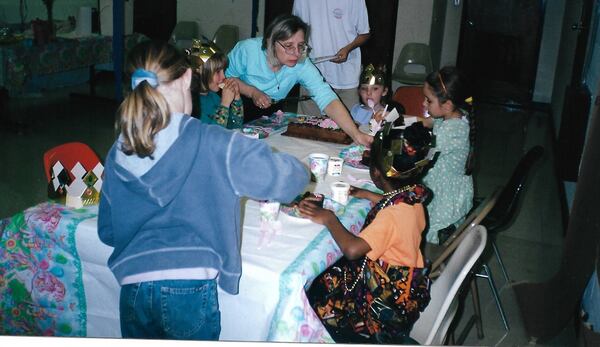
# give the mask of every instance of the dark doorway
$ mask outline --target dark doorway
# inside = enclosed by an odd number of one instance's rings
[[[266,0],[265,5],[264,26],[265,30],[269,24],[276,17],[281,14],[291,14],[293,6],[294,0]],[[264,33],[257,35],[262,37]]]
[[[531,103],[534,89],[542,26],[543,8],[540,0],[464,0],[457,66],[472,79],[479,100],[510,105],[526,106]]]
[[[152,39],[163,40],[167,42],[177,22],[177,0],[171,0],[151,1],[145,0],[135,0],[133,12],[133,32],[141,33]]]
[[[386,80],[390,89],[391,85],[391,77],[393,65],[393,60],[398,4],[398,0],[366,0],[366,4],[368,13],[370,30],[371,35],[369,39],[361,48],[362,61],[363,65],[371,63],[375,65],[385,65],[386,69]]]

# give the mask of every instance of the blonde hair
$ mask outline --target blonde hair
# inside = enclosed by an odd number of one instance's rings
[[[308,25],[295,15],[287,14],[283,14],[276,17],[267,27],[262,42],[262,49],[266,51],[267,61],[272,66],[277,66],[281,65],[276,55],[275,47],[276,41],[283,41],[288,39],[299,31],[302,31],[307,39],[309,29]],[[298,59],[302,60],[306,58],[306,53]]]
[[[170,118],[170,111],[167,101],[163,95],[147,81],[142,81],[125,97],[118,110],[119,119],[118,126],[123,137],[121,149],[126,155],[137,154],[140,158],[151,156],[155,149],[154,136],[169,124]],[[159,85],[176,80],[186,72],[188,65],[184,55],[173,46],[167,43],[155,41],[147,41],[139,44],[132,49],[128,56],[125,70],[131,76],[136,69],[142,69],[155,74]]]

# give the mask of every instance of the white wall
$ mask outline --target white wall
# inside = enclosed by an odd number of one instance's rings
[[[208,38],[212,38],[219,25],[224,24],[237,25],[240,30],[240,39],[245,39],[251,37],[252,15],[252,1],[246,0],[178,0],[177,5],[177,21],[196,21],[199,25],[200,33]],[[262,36],[263,29],[264,7],[265,0],[259,0],[259,10],[257,24],[259,31],[256,36]]]

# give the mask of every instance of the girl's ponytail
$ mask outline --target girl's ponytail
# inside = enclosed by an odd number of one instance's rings
[[[173,46],[164,42],[152,41],[146,41],[133,48],[128,57],[126,67],[126,71],[131,74],[132,90],[126,97],[118,109],[119,118],[118,123],[123,139],[121,150],[128,155],[136,154],[140,157],[147,157],[152,155],[155,149],[155,143],[154,138],[157,133],[168,125],[170,120],[170,112],[167,100],[156,88],[161,84],[168,83],[177,79],[183,75],[188,67],[185,57]]]

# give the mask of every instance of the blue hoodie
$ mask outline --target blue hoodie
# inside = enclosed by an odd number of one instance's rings
[[[289,202],[305,188],[309,179],[308,169],[297,158],[284,153],[274,153],[268,145],[260,140],[251,139],[216,125],[208,125],[188,116],[175,114],[170,125],[158,134],[176,131],[175,135],[150,166],[140,172],[123,166],[125,156],[120,150],[120,140],[114,144],[107,155],[98,219],[98,231],[101,241],[115,248],[107,263],[120,284],[125,277],[155,271],[192,268],[214,268],[219,272],[218,283],[223,290],[237,295],[241,268],[240,246],[241,242],[240,198],[244,196],[257,200],[271,200]],[[132,155],[129,160],[148,161]]]

